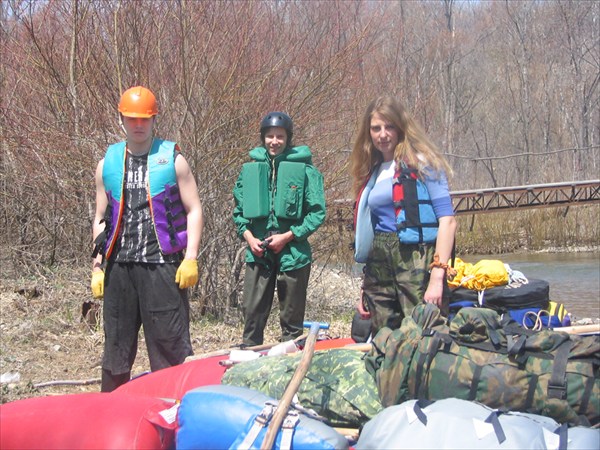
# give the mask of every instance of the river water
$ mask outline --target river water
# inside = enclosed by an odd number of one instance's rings
[[[596,319],[600,318],[600,252],[560,252],[558,253],[526,253],[495,255],[470,255],[460,256],[463,261],[474,264],[483,259],[498,259],[509,265],[511,269],[520,271],[529,279],[539,279],[547,281],[550,286],[550,299],[563,304],[574,320],[587,318]],[[352,270],[354,276],[360,276],[362,265],[355,264]]]
[[[466,262],[475,263],[481,259],[498,259],[509,265],[511,269],[520,271],[529,279],[539,279],[546,280],[550,285],[550,299],[564,304],[568,312],[572,314],[575,320],[585,318],[600,319],[600,253],[594,252],[562,252],[558,253],[506,254],[502,255],[467,255],[461,258]]]

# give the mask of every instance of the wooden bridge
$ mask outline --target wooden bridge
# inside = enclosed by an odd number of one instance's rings
[[[469,215],[497,212],[501,212],[512,209],[525,209],[554,207],[600,203],[600,180],[554,183],[520,186],[456,191],[450,192],[456,215]],[[353,200],[334,200],[328,220],[338,223],[351,223],[352,219]]]

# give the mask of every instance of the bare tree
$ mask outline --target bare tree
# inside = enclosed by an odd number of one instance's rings
[[[62,1],[8,0],[1,3],[0,130],[0,241],[3,258],[30,272],[59,264],[88,264],[94,197],[94,170],[108,144],[124,139],[116,108],[121,92],[136,84],[146,85],[158,94],[160,112],[156,133],[178,142],[196,174],[207,221],[201,252],[201,280],[194,292],[195,311],[223,317],[236,305],[242,268],[243,243],[236,236],[231,219],[232,187],[250,148],[259,144],[258,123],[268,110],[286,110],[295,119],[297,143],[311,146],[317,166],[325,173],[328,204],[348,196],[347,160],[358,121],[371,98],[384,93],[396,94],[421,121],[456,169],[452,189],[461,189],[597,177],[600,147],[600,112],[598,90],[600,80],[599,3],[564,0],[553,2],[466,2],[455,0],[400,2],[361,0],[222,0],[207,2],[184,0],[74,0]],[[323,263],[346,256],[340,245],[340,228],[326,225],[315,236],[315,256]]]

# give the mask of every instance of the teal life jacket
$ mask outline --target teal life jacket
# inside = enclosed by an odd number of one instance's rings
[[[267,162],[259,161],[254,161],[243,164],[242,169],[243,193],[243,217],[247,219],[266,218],[272,211],[276,217],[280,219],[297,220],[302,218],[305,186],[306,180],[306,163],[293,161],[283,161],[278,164],[274,194],[270,188],[275,171]]]
[[[187,245],[187,215],[181,199],[177,182],[175,166],[175,143],[154,138],[151,150],[147,155],[148,161],[148,182],[146,187],[148,194],[150,211],[160,249],[163,254],[173,254],[185,249]],[[105,215],[106,229],[106,240],[104,246],[104,256],[108,259],[114,248],[120,229],[124,208],[124,197],[126,153],[126,142],[121,142],[109,146],[104,159],[103,172],[103,181],[108,200],[108,207]]]
[[[402,243],[411,244],[432,243],[436,241],[439,224],[433,208],[427,187],[418,175],[418,170],[407,167],[403,162],[401,169],[396,171],[393,181],[392,197],[396,214],[396,222],[398,237]]]

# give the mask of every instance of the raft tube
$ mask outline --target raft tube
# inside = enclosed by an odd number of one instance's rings
[[[179,426],[176,437],[176,449],[216,449],[239,448],[266,404],[275,400],[257,391],[241,387],[222,385],[200,387],[189,392],[183,397],[178,415]],[[308,450],[347,449],[349,444],[346,438],[332,428],[319,421],[300,414],[299,421],[293,431],[291,448],[300,448]],[[265,436],[267,427],[261,428],[251,448],[259,448]],[[281,429],[276,438],[273,448],[280,448],[282,437]]]
[[[476,449],[549,449],[567,450],[600,448],[600,430],[582,427],[567,428],[548,417],[535,414],[495,410],[479,403],[453,398],[435,401],[411,400],[385,409],[365,425],[355,446],[356,450],[382,448],[428,449],[439,448]]]
[[[169,422],[159,413],[173,409],[173,402],[147,397],[110,393],[83,393],[68,395],[37,397],[4,404],[0,406],[0,446],[3,450],[14,449],[165,449],[173,448],[176,421]]]
[[[228,360],[229,354],[212,356],[187,362],[179,365],[153,372],[148,373],[133,379],[117,388],[114,392],[181,400],[186,392],[198,387],[210,385],[220,384],[226,369],[219,361]],[[356,343],[351,338],[338,338],[317,341],[315,345],[315,351],[333,349]]]

